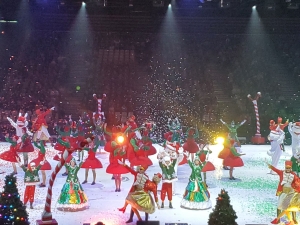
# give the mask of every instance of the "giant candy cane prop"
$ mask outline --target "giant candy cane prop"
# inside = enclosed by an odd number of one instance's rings
[[[257,92],[257,94],[255,98],[256,99],[252,99],[251,95],[249,93],[247,97],[251,100],[254,106],[256,117],[256,125],[257,129],[256,130],[256,134],[254,135],[259,136],[261,136],[260,131],[260,126],[259,115],[258,110],[257,101],[261,96],[261,92]]]
[[[49,181],[48,191],[47,192],[46,201],[43,213],[42,214],[42,221],[52,221],[51,205],[52,197],[52,190],[53,184],[55,180],[56,176],[65,163],[66,160],[71,153],[72,155],[72,152],[70,152],[67,150],[65,150],[62,155],[61,159],[55,168],[56,169],[52,172],[51,177]]]
[[[93,94],[93,96],[97,101],[98,113],[99,115],[103,114],[104,117],[104,113],[102,113],[102,103],[103,99],[107,98],[106,97],[106,94],[103,94],[102,98],[97,98],[96,94]]]

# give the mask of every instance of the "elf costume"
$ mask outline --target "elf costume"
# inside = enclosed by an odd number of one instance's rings
[[[58,209],[64,211],[76,211],[85,210],[88,206],[88,200],[85,194],[77,176],[78,172],[81,167],[83,163],[82,161],[77,167],[76,162],[76,161],[73,157],[70,162],[65,165],[67,169],[68,173],[67,177],[66,182],[63,186],[61,193],[58,200]]]
[[[187,186],[180,205],[183,208],[200,210],[201,209],[207,209],[211,208],[210,194],[209,193],[207,189],[206,185],[203,181],[201,175],[201,171],[203,167],[199,158],[196,155],[193,162],[191,160],[187,160],[189,165],[192,170],[192,172],[190,176],[188,185]]]
[[[234,121],[231,122],[230,126],[225,122],[221,119],[220,120],[227,128],[228,129],[230,138],[234,140],[238,145],[239,147],[241,146],[239,141],[238,138],[237,133],[237,129],[243,125],[246,121],[247,120],[244,120],[239,124],[236,125]]]
[[[30,204],[30,208],[33,209],[33,205],[35,193],[35,188],[37,183],[38,184],[40,181],[39,175],[38,173],[42,166],[43,162],[41,162],[36,168],[36,164],[33,162],[31,162],[28,167],[26,167],[23,165],[21,165],[21,167],[25,173],[24,179],[24,183],[26,186],[24,194],[24,205],[26,205],[29,200]]]
[[[162,203],[161,204],[161,208],[164,208],[164,202],[166,195],[167,195],[169,202],[169,208],[173,208],[172,203],[172,196],[173,192],[172,187],[172,183],[178,180],[177,177],[177,175],[175,171],[175,167],[177,162],[177,159],[173,159],[172,162],[170,156],[165,156],[162,161],[159,162],[159,166],[161,167],[162,173],[162,180],[161,199]]]

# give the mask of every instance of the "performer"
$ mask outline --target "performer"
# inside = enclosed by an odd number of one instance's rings
[[[288,130],[291,135],[292,141],[292,155],[294,156],[297,152],[297,148],[299,148],[300,146],[300,122],[296,122],[294,123],[290,122],[288,126]],[[294,167],[294,163],[293,161],[293,165]]]
[[[206,172],[215,170],[215,168],[213,164],[209,161],[208,162],[208,157],[211,152],[212,154],[212,152],[207,146],[207,149],[204,149],[206,145],[204,143],[200,143],[199,146],[200,150],[196,153],[196,156],[199,158],[201,166],[202,166],[201,172],[203,173],[203,180],[206,185],[206,187],[208,187],[206,181]],[[192,159],[193,161],[193,158]]]
[[[81,168],[85,168],[85,180],[81,183],[83,184],[87,183],[89,169],[92,169],[93,177],[93,181],[91,184],[91,185],[95,185],[96,177],[96,173],[95,169],[102,168],[103,168],[102,164],[99,159],[96,158],[95,155],[98,148],[99,143],[97,144],[96,145],[93,137],[89,138],[87,138],[85,142],[84,140],[81,144],[84,148],[84,146],[88,146],[89,147],[83,149],[88,151],[88,156],[87,158],[82,165]]]
[[[277,123],[278,127],[283,131],[284,134],[284,129],[287,125],[288,127],[289,122],[288,118],[284,124],[282,122],[282,118],[280,117],[278,117],[278,125]],[[282,147],[282,150],[285,151],[284,143],[285,135],[284,138],[282,142],[282,146],[281,144]]]
[[[296,173],[298,177],[299,175],[300,177],[300,147],[298,147],[296,148],[296,152],[294,155],[293,154],[291,158],[292,164],[292,171]]]
[[[111,133],[106,130],[106,124],[104,127],[105,133],[109,135],[111,137],[111,141],[107,142],[105,146],[104,150],[110,153],[109,158],[109,164],[106,170],[107,173],[112,174],[115,181],[115,185],[116,187],[115,192],[119,192],[122,190],[120,189],[121,183],[121,174],[125,174],[129,171],[123,166],[118,163],[118,160],[125,162],[127,151],[128,142],[127,137],[128,127],[124,132],[118,132],[117,128],[113,129]]]
[[[0,154],[0,159],[7,161],[12,163],[13,171],[14,172],[10,173],[14,175],[17,174],[17,170],[15,162],[16,163],[17,163],[19,159],[19,157],[17,153],[17,150],[19,146],[17,144],[18,136],[13,136],[11,140],[9,137],[9,135],[8,132],[5,136],[6,141],[10,143],[11,145],[9,150],[5,151]]]
[[[125,207],[129,204],[131,205],[131,212],[129,220],[125,223],[129,223],[133,222],[133,213],[137,216],[139,221],[143,221],[139,213],[139,211],[145,212],[145,221],[148,221],[148,215],[154,213],[155,211],[155,204],[158,208],[160,208],[158,200],[157,191],[157,187],[159,183],[161,180],[162,175],[158,173],[153,175],[152,182],[148,179],[145,183],[144,188],[142,188],[141,184],[136,186],[134,191],[129,193],[126,198],[126,202]],[[154,196],[154,200],[150,193],[151,193],[151,191]]]
[[[188,185],[187,186],[182,200],[180,204],[182,208],[190,209],[194,209],[198,210],[203,209],[207,209],[211,208],[210,194],[209,193],[206,186],[205,182],[203,182],[201,175],[201,171],[203,167],[200,160],[196,155],[193,160],[192,162],[189,158],[191,153],[185,153],[187,156],[189,165],[192,170],[192,172],[190,176]]]
[[[51,141],[50,139],[50,135],[48,131],[48,127],[47,122],[45,117],[49,114],[51,113],[51,111],[55,110],[55,107],[53,107],[43,112],[43,109],[38,109],[36,110],[36,114],[37,116],[33,122],[32,127],[35,133],[34,132],[33,140],[35,141],[40,140]]]
[[[278,127],[277,126],[276,130],[271,130],[269,135],[268,138],[270,142],[271,146],[271,148],[272,149],[268,150],[267,154],[272,157],[272,166],[277,167],[278,163],[283,151],[282,145],[284,138],[285,135],[283,131]],[[269,173],[274,175],[277,173],[274,173],[271,169]]]
[[[225,122],[221,119],[219,120],[228,128],[230,137],[237,143],[238,147],[242,146],[241,145],[238,139],[237,133],[237,129],[243,125],[246,121],[247,120],[244,120],[239,124],[236,125],[234,121],[232,121],[230,126]]]
[[[174,168],[175,168],[177,160],[178,159],[173,159],[172,162],[170,156],[165,156],[162,161],[159,162],[159,165],[162,171],[162,180],[161,199],[162,203],[161,204],[161,208],[164,208],[164,202],[166,195],[166,193],[169,201],[169,208],[173,208],[172,201],[173,190],[172,189],[172,183],[178,180],[177,177],[177,175]]]
[[[147,166],[137,166],[136,171],[131,168],[124,163],[120,160],[118,160],[119,164],[124,166],[130,173],[134,175],[134,183],[133,183],[128,195],[134,191],[144,189],[145,184],[146,182],[149,178],[147,174],[144,172],[147,170]],[[125,203],[123,207],[118,209],[120,211],[124,213],[128,204],[129,203],[125,201]],[[128,223],[133,221],[127,221]],[[133,210],[131,213],[133,214]]]
[[[39,175],[38,173],[44,163],[42,160],[38,166],[33,162],[30,162],[29,166],[27,167],[24,166],[26,165],[21,165],[21,161],[19,160],[18,159],[18,163],[25,173],[24,179],[24,183],[26,186],[24,196],[24,205],[26,205],[29,200],[30,204],[30,208],[33,209],[33,205],[35,194],[35,187],[40,181]]]
[[[229,169],[229,178],[230,180],[234,180],[237,178],[233,177],[233,168],[236,167],[241,167],[244,165],[243,161],[240,156],[244,155],[245,154],[238,153],[235,147],[234,146],[235,140],[231,138],[230,133],[224,143],[224,149],[219,153],[218,157],[222,159],[223,159],[223,165],[227,167],[228,165]]]
[[[270,223],[275,224],[281,223],[280,222],[280,218],[286,214],[288,218],[290,223],[288,224],[298,224],[297,220],[296,219],[296,211],[299,211],[300,207],[299,199],[299,195],[297,195],[297,199],[293,200],[294,197],[295,199],[295,190],[293,190],[299,188],[299,179],[296,174],[292,172],[292,162],[290,161],[286,161],[285,164],[285,170],[280,170],[275,167],[274,166],[267,163],[268,167],[277,174],[279,175],[280,180],[277,187],[276,196],[279,196],[278,200],[277,211],[277,217]],[[289,212],[292,212],[292,219],[290,216]]]
[[[19,153],[23,153],[24,166],[27,167],[28,163],[28,153],[30,152],[34,152],[34,148],[31,142],[31,139],[27,132],[27,128],[23,127],[22,130],[23,134],[18,140],[18,141],[21,140],[20,144],[19,142],[18,145],[17,152]]]
[[[142,136],[141,141],[146,151],[147,156],[154,155],[158,152],[157,151],[153,144],[155,141],[151,139],[151,132],[156,128],[156,124],[153,122],[149,122],[147,119],[143,124],[140,131]],[[147,151],[146,148],[149,148]]]
[[[38,186],[41,187],[46,187],[46,170],[51,170],[51,166],[49,162],[47,161],[45,157],[46,151],[44,144],[44,141],[41,140],[39,143],[39,144],[36,142],[34,142],[34,146],[39,149],[38,156],[38,157],[30,162],[35,162],[35,165],[39,165],[42,161],[44,162],[40,169],[42,174],[42,183]]]
[[[168,124],[167,124],[169,131],[170,132],[165,133],[164,136],[165,140],[171,142],[176,142],[180,143],[183,141],[181,140],[182,130],[181,125],[178,118],[176,117],[173,121],[170,117],[168,120]]]
[[[32,152],[35,150],[30,142],[30,139],[27,140],[26,137],[22,138],[23,135],[26,134],[29,136],[30,136],[34,135],[28,130],[27,125],[28,127],[28,122],[26,118],[27,118],[28,114],[26,113],[23,117],[21,112],[20,114],[19,112],[19,116],[16,122],[14,122],[11,118],[7,117],[7,119],[10,123],[16,130],[16,136],[18,136],[18,142],[19,144],[22,140],[23,144],[21,148],[20,148],[18,152],[22,152],[23,154],[24,165],[27,166],[28,164],[28,152]]]
[[[101,148],[104,148],[106,140],[104,133],[104,127],[105,121],[102,114],[98,115],[97,121],[96,119],[96,115],[97,114],[93,113],[93,122],[95,127],[94,134],[96,136],[97,142],[99,142],[98,146],[100,147],[100,154],[101,152]]]
[[[184,151],[187,151],[191,153],[192,161],[193,161],[194,154],[199,151],[199,148],[196,142],[195,141],[196,138],[199,138],[199,132],[197,128],[192,128],[192,127],[188,129],[186,133],[187,139],[183,146]]]
[[[68,171],[68,175],[65,183],[62,188],[61,193],[58,200],[58,209],[64,211],[76,211],[85,210],[88,206],[88,200],[80,184],[79,180],[77,176],[78,172],[81,167],[83,163],[84,162],[80,162],[77,166],[75,158],[72,158],[69,163],[65,164]]]

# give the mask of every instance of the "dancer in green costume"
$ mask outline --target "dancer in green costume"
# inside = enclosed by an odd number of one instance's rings
[[[197,210],[202,210],[211,208],[212,205],[210,199],[210,195],[207,189],[206,185],[203,181],[201,175],[202,165],[200,160],[197,155],[196,157],[195,155],[194,161],[188,160],[188,163],[192,170],[192,172],[189,178],[189,182],[187,186],[182,200],[180,204],[182,208]],[[189,153],[183,153],[187,155],[187,158],[189,158]]]
[[[83,162],[82,162],[78,165],[76,165],[76,161],[73,157],[70,162],[66,164],[66,168],[68,172],[66,183],[64,185],[61,191],[61,193],[58,200],[58,209],[64,211],[78,211],[86,209],[88,206],[88,200],[84,192],[77,176],[77,174]]]

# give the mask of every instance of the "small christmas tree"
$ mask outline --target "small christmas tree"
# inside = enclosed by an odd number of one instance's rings
[[[215,208],[214,207],[213,212],[211,212],[209,216],[208,225],[236,225],[238,224],[234,221],[237,219],[236,212],[235,212],[230,204],[230,198],[227,192],[223,189],[221,189],[221,193],[218,195]]]
[[[3,225],[26,225],[30,224],[28,220],[28,214],[26,210],[26,207],[20,199],[20,197],[16,184],[16,179],[17,178],[12,175],[8,175],[5,179],[5,184],[3,192],[0,193],[0,224]]]

